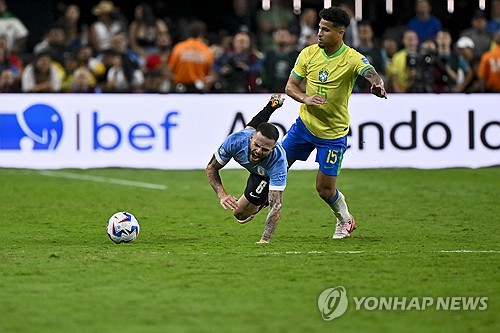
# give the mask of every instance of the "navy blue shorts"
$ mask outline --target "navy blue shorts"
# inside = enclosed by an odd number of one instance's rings
[[[347,136],[336,139],[322,139],[315,136],[308,130],[299,117],[287,133],[282,144],[286,152],[288,159],[306,161],[315,147],[317,151],[316,158],[316,162],[319,163],[319,170],[326,175],[333,176],[337,176],[340,172],[343,155],[347,147]]]

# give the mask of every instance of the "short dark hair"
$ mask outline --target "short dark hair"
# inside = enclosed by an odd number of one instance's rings
[[[263,122],[258,125],[255,132],[259,132],[264,136],[277,142],[279,137],[279,133],[276,127],[270,123],[266,122]]]
[[[358,28],[360,26],[368,26],[372,27],[372,25],[371,21],[365,19],[363,20],[361,20],[358,22],[357,23]]]
[[[338,7],[329,7],[331,8],[326,8],[322,9],[319,13],[320,18],[325,20],[328,21],[332,22],[333,26],[341,26],[345,28],[347,28],[348,27],[350,23],[350,19],[347,13],[343,10]]]
[[[188,29],[189,33],[189,36],[192,37],[196,38],[202,36],[204,36],[207,30],[206,23],[200,20],[193,20],[189,25]]]

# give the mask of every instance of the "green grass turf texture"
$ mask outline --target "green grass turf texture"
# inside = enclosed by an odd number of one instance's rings
[[[222,209],[202,170],[178,171],[114,169],[64,170],[71,173],[131,180],[166,185],[167,190],[156,190],[82,180],[42,176],[36,170],[0,169],[0,332],[391,332],[500,332],[500,220],[499,215],[500,167],[476,169],[414,170],[410,169],[344,170],[339,178],[339,187],[344,193],[358,226],[351,239],[333,240],[334,216],[314,191],[315,171],[290,171],[281,221],[270,245],[258,245],[267,209],[247,225],[238,225],[229,212]],[[352,296],[438,297],[443,296],[485,296],[489,298],[487,311],[439,311],[432,307],[422,311],[355,310]],[[141,223],[141,233],[135,243],[115,245],[108,238],[104,228],[112,213],[123,210],[132,212]],[[323,321],[316,300],[323,289],[344,285],[351,303],[346,314],[331,321]],[[222,170],[223,181],[229,192],[239,197],[249,174],[243,170]],[[487,252],[443,253],[442,250],[469,250]]]

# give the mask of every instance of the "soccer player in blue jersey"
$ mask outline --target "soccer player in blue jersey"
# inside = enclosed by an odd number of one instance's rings
[[[247,125],[244,129],[228,136],[214,154],[206,168],[206,175],[210,184],[216,193],[223,208],[232,210],[233,214],[239,223],[248,223],[263,208],[269,204],[269,212],[266,219],[264,231],[258,243],[269,243],[280,219],[283,194],[286,185],[287,173],[287,162],[284,149],[278,141],[279,133],[275,126],[267,122],[273,111],[282,106],[284,99],[280,94],[272,95],[269,102]],[[227,193],[222,183],[219,172],[232,158],[250,172],[244,193],[239,199]]]
[[[317,152],[316,160],[319,164],[319,170],[316,177],[316,189],[319,195],[330,207],[337,220],[333,238],[338,239],[348,237],[355,226],[355,220],[349,212],[344,196],[336,187],[337,177],[340,173],[342,158],[346,149],[350,118],[348,110],[348,103],[356,78],[361,75],[371,83],[371,93],[378,97],[387,98],[383,81],[374,68],[364,56],[343,43],[343,37],[350,20],[348,14],[338,7],[331,7],[320,11],[320,19],[318,34],[318,43],[304,48],[299,55],[285,87],[286,94],[301,103],[299,116],[288,132],[283,142],[283,146],[286,151],[289,167],[297,160],[306,160],[316,147]],[[301,82],[305,79],[305,94],[300,88]]]

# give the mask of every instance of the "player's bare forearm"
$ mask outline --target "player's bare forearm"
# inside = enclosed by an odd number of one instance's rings
[[[363,73],[363,77],[368,80],[371,84],[371,92],[376,96],[382,98],[387,98],[387,94],[385,89],[383,80],[373,67],[369,69]]]
[[[269,191],[269,212],[267,217],[263,234],[259,243],[268,243],[270,240],[278,224],[280,218],[283,196],[283,191]]]
[[[213,155],[212,157],[206,168],[206,175],[210,185],[218,196],[220,199],[220,194],[226,193],[225,192],[224,187],[223,187],[221,178],[220,177],[219,171],[222,167],[217,161]]]
[[[326,104],[326,100],[323,95],[315,94],[310,96],[304,93],[300,88],[301,81],[292,75],[290,75],[285,88],[286,94],[298,102],[311,106],[317,106],[321,105]]]
[[[206,168],[206,175],[209,183],[217,195],[219,199],[221,205],[224,209],[228,209],[235,210],[238,206],[237,200],[234,196],[227,194],[224,188],[219,172],[223,167],[220,163],[219,164],[213,155]]]
[[[302,103],[304,99],[304,98],[308,96],[299,89],[300,81],[293,76],[291,74],[290,76],[287,83],[285,87],[285,91],[287,95],[298,102]]]

